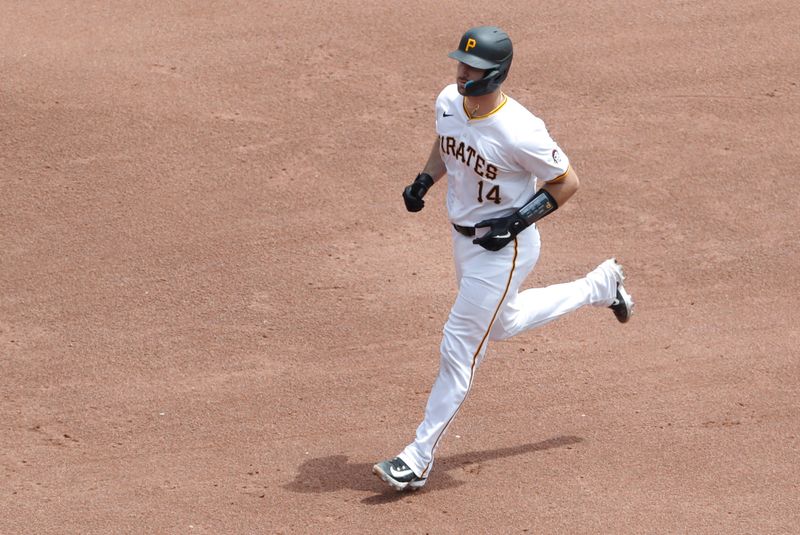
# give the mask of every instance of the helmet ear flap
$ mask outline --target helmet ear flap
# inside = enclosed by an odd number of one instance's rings
[[[481,79],[474,81],[468,81],[465,85],[465,95],[470,96],[478,96],[483,95],[495,90],[500,84],[494,82],[501,77],[501,73],[500,69],[495,68],[485,71],[485,75]]]
[[[483,79],[487,80],[487,82],[491,82],[497,79],[500,75],[500,70],[498,69],[491,69],[485,73],[485,75]]]

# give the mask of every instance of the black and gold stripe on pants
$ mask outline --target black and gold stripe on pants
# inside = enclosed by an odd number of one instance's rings
[[[511,268],[503,294],[496,307],[491,320],[479,344],[472,357],[469,380],[467,390],[463,399],[445,425],[434,443],[431,453],[431,457],[433,457],[433,452],[435,452],[439,442],[445,432],[456,416],[465,401],[473,382],[475,369],[478,357],[488,338],[500,309],[509,291],[515,270],[518,253],[518,239],[514,238],[514,251]],[[420,477],[426,477],[431,465],[432,459],[420,475]]]

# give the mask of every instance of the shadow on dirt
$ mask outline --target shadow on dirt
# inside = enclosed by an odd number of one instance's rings
[[[333,492],[346,489],[362,491],[378,491],[382,494],[363,499],[362,503],[373,505],[395,501],[410,493],[402,493],[391,490],[372,473],[372,463],[350,463],[344,454],[306,460],[299,468],[294,481],[282,486],[288,491],[303,493],[316,493]],[[573,436],[560,436],[543,441],[511,447],[465,453],[444,457],[437,461],[434,478],[435,484],[414,493],[445,489],[459,486],[465,483],[452,477],[449,472],[460,468],[470,472],[469,466],[498,459],[581,443],[583,439]]]

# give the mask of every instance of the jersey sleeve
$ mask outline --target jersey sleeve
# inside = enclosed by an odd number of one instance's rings
[[[567,173],[569,166],[569,159],[549,134],[543,122],[537,121],[532,124],[532,128],[519,137],[516,149],[516,158],[520,166],[531,173],[539,180],[546,182],[557,180]]]

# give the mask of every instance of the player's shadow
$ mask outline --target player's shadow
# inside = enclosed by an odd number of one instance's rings
[[[372,463],[350,463],[346,455],[334,455],[320,458],[310,459],[301,464],[294,481],[282,486],[287,490],[300,493],[316,493],[333,492],[347,489],[363,491],[376,491],[380,494],[363,499],[364,504],[381,504],[402,498],[406,493],[400,493],[392,490],[372,474]],[[448,472],[473,464],[576,444],[582,441],[581,437],[569,436],[559,436],[548,440],[511,447],[471,452],[444,457],[437,461],[435,472],[435,484],[425,487],[422,491],[438,490],[460,486],[465,483],[452,477]]]

